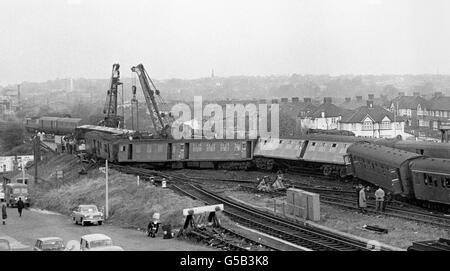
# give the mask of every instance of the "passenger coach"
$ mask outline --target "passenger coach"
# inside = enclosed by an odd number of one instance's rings
[[[348,148],[347,152],[350,156],[353,170],[353,176],[379,186],[392,192],[403,196],[410,197],[414,196],[414,192],[411,181],[411,174],[409,168],[409,162],[414,159],[422,156],[419,154],[414,153],[378,145],[362,142],[353,144]]]
[[[108,135],[96,132],[90,132],[85,134],[86,142],[86,151],[98,158],[103,159],[107,159],[112,162],[119,163],[141,163],[151,167],[164,167],[181,168],[186,167],[209,168],[223,168],[244,169],[249,167],[253,158],[254,140],[226,139],[185,139],[177,140],[148,138],[131,135],[127,137],[115,135]]]

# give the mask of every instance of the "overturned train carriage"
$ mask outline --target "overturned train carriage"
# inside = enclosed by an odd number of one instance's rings
[[[161,139],[141,137],[134,135],[126,136],[106,134],[95,132],[90,132],[85,134],[86,144],[86,151],[96,157],[102,159],[107,159],[112,162],[121,164],[134,163],[138,163],[150,168],[183,168],[187,167],[200,168],[246,169],[250,167],[253,159],[253,155],[254,141],[242,139],[182,139],[178,140],[170,139]]]
[[[347,155],[347,148],[354,142],[362,141],[364,139],[353,137],[325,135],[305,135],[301,137],[293,139],[269,138],[259,138],[256,145],[254,154],[257,167],[262,169],[271,170],[279,168],[284,168],[292,170],[311,171],[328,176],[332,176],[345,177],[351,175],[351,165]]]
[[[360,142],[351,145],[347,151],[351,158],[353,169],[353,175],[360,179],[381,187],[396,194],[408,197],[414,197],[414,188],[412,185],[412,178],[409,166],[409,162],[414,159],[423,157],[419,154],[364,142]]]

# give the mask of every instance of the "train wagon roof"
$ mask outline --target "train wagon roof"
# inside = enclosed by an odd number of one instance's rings
[[[309,134],[304,137],[304,138],[309,140],[337,142],[354,142],[367,141],[367,139],[365,138],[351,136],[333,135],[323,135],[313,134]]]
[[[337,135],[319,134],[301,134],[303,135],[295,136],[285,136],[275,139],[283,140],[312,140],[321,141],[340,142],[355,142],[366,141],[370,141],[370,139],[352,136]],[[261,140],[270,138],[274,139],[276,138],[272,137],[260,137]]]
[[[79,118],[58,118],[58,121],[70,122],[77,123],[81,121],[83,119]]]
[[[412,159],[419,157],[422,157],[422,155],[414,153],[401,150],[364,142],[353,143],[347,150],[347,153],[353,155],[357,155],[363,158],[365,158],[382,163],[387,164],[398,167],[406,161]]]
[[[416,171],[426,172],[433,173],[437,173],[450,174],[450,161],[449,159],[429,158],[426,158],[422,159],[418,159],[411,162],[411,170]]]
[[[38,118],[41,120],[50,120],[51,121],[60,119],[57,117],[51,117],[46,116]]]
[[[442,149],[440,148],[450,149],[450,144],[446,143],[432,142],[420,141],[404,140],[400,140],[396,142],[395,142],[394,146],[409,146],[420,147],[433,148]]]
[[[28,187],[28,185],[20,183],[10,183],[6,185],[12,187],[14,188],[15,187]]]
[[[112,134],[122,134],[133,133],[137,131],[132,130],[116,128],[100,126],[92,125],[83,125],[76,128],[86,130],[101,132]]]

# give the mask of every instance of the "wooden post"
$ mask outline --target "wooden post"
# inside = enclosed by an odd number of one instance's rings
[[[283,216],[286,217],[285,206],[285,202],[283,202]]]
[[[138,174],[137,179],[137,186],[139,186],[140,181],[140,177]]]

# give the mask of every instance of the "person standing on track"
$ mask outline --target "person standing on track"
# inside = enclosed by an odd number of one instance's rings
[[[377,187],[379,188],[375,191],[376,205],[376,210],[381,212],[383,209],[385,193],[381,187]]]
[[[22,214],[22,211],[25,206],[25,205],[21,198],[19,196],[19,199],[17,203],[19,215],[21,218]]]
[[[7,214],[6,203],[4,202],[2,202],[2,224],[4,225],[6,224]]]
[[[367,206],[366,197],[365,189],[366,188],[362,187],[359,192],[359,208],[363,214],[364,213],[368,212],[366,210]]]
[[[359,195],[361,188],[362,190],[362,185],[360,184],[358,184],[355,189],[356,195],[356,201],[358,209],[360,208],[359,199]]]

